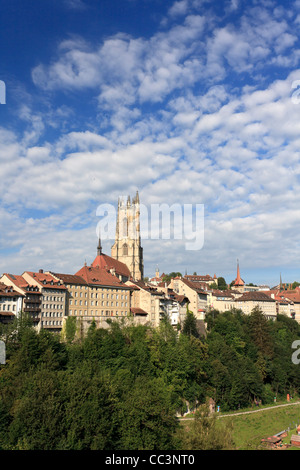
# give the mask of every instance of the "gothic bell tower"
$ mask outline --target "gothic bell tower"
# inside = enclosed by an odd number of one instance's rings
[[[111,249],[111,257],[127,265],[134,280],[143,280],[143,248],[141,247],[140,226],[140,203],[138,190],[135,197],[131,201],[129,195],[126,203],[123,198],[119,198],[116,225],[116,231],[115,242]]]

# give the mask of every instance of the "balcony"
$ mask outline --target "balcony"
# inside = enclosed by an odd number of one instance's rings
[[[35,304],[39,304],[41,303],[41,299],[39,297],[35,296],[33,297],[26,297],[24,300],[25,303]]]
[[[26,305],[24,308],[24,312],[41,312],[41,307],[37,306]]]

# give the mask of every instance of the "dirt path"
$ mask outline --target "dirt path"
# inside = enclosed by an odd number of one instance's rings
[[[219,416],[217,412],[216,414],[218,418],[229,417],[233,417],[246,414],[261,412],[266,410],[275,409],[281,407],[291,406],[296,405],[300,405],[300,401],[298,401],[296,402],[288,403],[284,404],[269,406],[271,407],[258,408],[258,409],[241,412],[235,412],[228,414],[220,415]],[[194,418],[192,417],[188,418],[178,418],[181,420],[189,420]]]

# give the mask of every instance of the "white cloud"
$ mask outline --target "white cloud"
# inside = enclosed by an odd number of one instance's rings
[[[0,129],[0,189],[3,206],[2,219],[5,227],[1,241],[4,249],[8,240],[13,236],[15,246],[22,245],[18,265],[30,260],[36,267],[40,259],[64,269],[81,262],[94,247],[95,211],[98,204],[108,202],[115,204],[119,195],[135,193],[138,188],[143,203],[200,203],[205,205],[205,246],[199,253],[184,252],[183,243],[146,241],[152,255],[145,249],[146,261],[155,265],[162,258],[171,271],[178,268],[174,264],[174,254],[184,269],[186,265],[209,272],[212,261],[228,269],[243,252],[245,266],[250,267],[294,263],[298,256],[299,210],[299,152],[300,134],[299,107],[291,101],[292,81],[300,79],[299,58],[295,33],[289,23],[294,17],[285,10],[278,10],[272,16],[272,9],[263,5],[247,8],[235,24],[205,12],[208,3],[183,0],[174,3],[162,28],[148,38],[117,34],[92,45],[81,38],[75,37],[62,41],[55,60],[37,66],[32,72],[33,81],[42,90],[50,91],[54,97],[57,90],[78,93],[91,90],[91,111],[87,121],[92,121],[92,107],[96,102],[97,114],[92,125],[68,126],[68,117],[80,120],[81,109],[73,109],[69,103],[50,106],[48,114],[36,112],[28,105],[22,107],[20,116],[26,128],[21,137],[8,130]],[[42,138],[49,125],[58,131],[63,121],[63,132],[50,141]],[[281,65],[287,67],[292,65],[296,68],[292,73],[279,71],[276,81],[268,71]],[[226,4],[233,12],[240,8],[239,2],[231,1]],[[14,227],[18,234],[14,236],[9,226]],[[35,217],[35,210],[42,212]]]

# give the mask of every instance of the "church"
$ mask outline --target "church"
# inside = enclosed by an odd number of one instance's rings
[[[143,256],[143,249],[141,245],[140,224],[140,205],[139,194],[137,190],[135,197],[131,200],[129,195],[126,202],[120,197],[118,201],[115,242],[111,249],[111,257],[127,266],[130,272],[132,279],[137,281],[142,280],[144,275]]]

